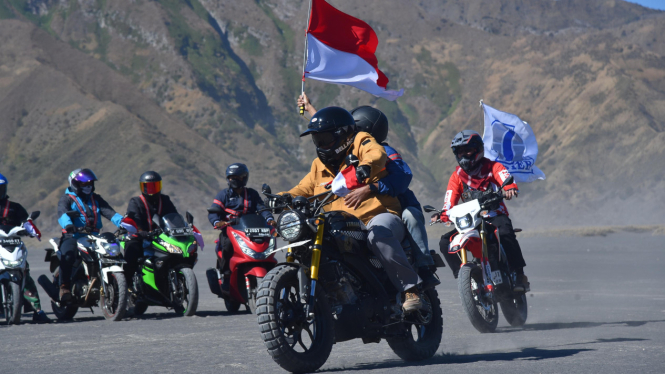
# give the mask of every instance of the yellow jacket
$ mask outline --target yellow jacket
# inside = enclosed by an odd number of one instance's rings
[[[358,157],[361,165],[367,165],[371,167],[371,174],[369,183],[375,183],[387,175],[385,168],[387,156],[383,146],[377,143],[369,133],[359,132],[356,136],[354,141],[347,154],[351,153]],[[398,198],[373,192],[368,199],[362,202],[357,209],[346,207],[342,197],[323,208],[327,211],[344,211],[354,215],[366,224],[374,217],[379,214],[388,212],[400,216],[401,208]],[[300,182],[297,186],[286,192],[294,196],[310,197],[328,191],[325,186],[332,182],[336,174],[326,167],[317,157],[312,163],[311,170]],[[342,164],[340,171],[346,166]]]

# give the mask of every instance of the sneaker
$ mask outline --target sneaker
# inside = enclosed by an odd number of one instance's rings
[[[51,321],[43,310],[41,310],[38,312],[34,311],[33,316],[33,322],[39,323],[40,324],[45,323],[49,323],[53,322]]]
[[[60,290],[59,295],[60,303],[63,304],[69,303],[72,299],[71,291],[67,285],[60,285]]]
[[[427,266],[423,266],[418,269],[418,274],[422,281],[419,285],[420,290],[423,291],[434,288],[441,283],[431,270]]]
[[[526,275],[522,274],[523,275],[517,275],[517,279],[513,292],[525,293],[530,291],[530,284]]]
[[[402,307],[405,313],[406,314],[414,312],[418,310],[422,307],[422,302],[418,293],[415,287],[414,287],[404,292],[404,301]]]

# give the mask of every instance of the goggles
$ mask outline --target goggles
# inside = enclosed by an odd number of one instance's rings
[[[140,184],[140,188],[142,193],[148,195],[153,195],[161,192],[162,186],[162,181],[157,181],[153,182],[141,182]]]
[[[312,134],[312,139],[314,143],[317,148],[326,149],[331,149],[335,145],[337,138],[334,132],[324,132],[316,133]]]

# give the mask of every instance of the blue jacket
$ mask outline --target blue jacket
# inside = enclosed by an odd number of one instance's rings
[[[101,217],[103,216],[112,222],[118,228],[123,217],[119,214],[99,195],[92,193],[92,201],[89,196],[79,197],[71,188],[67,188],[64,195],[60,199],[58,205],[58,222],[64,230],[69,225],[73,225],[76,227],[84,227],[87,225],[93,225],[97,232],[101,231],[102,227]],[[75,211],[79,212],[79,216],[73,220],[65,213],[68,211]],[[81,215],[81,208],[86,212]],[[75,234],[76,238],[82,234]]]
[[[256,190],[249,188],[244,188],[244,192],[239,195],[231,188],[227,188],[220,191],[216,196],[211,207],[219,206],[227,212],[221,215],[214,213],[209,213],[208,217],[210,222],[213,226],[217,221],[227,221],[231,218],[238,217],[247,214],[251,214],[255,213],[259,210],[265,209],[265,206],[259,194]],[[270,211],[264,211],[260,213],[267,221],[274,220]]]
[[[379,180],[379,194],[387,194],[394,197],[397,197],[401,205],[402,209],[413,206],[420,210],[421,206],[414,194],[408,187],[413,177],[412,173],[408,165],[397,151],[384,142],[383,145],[388,157],[386,165],[387,176]]]

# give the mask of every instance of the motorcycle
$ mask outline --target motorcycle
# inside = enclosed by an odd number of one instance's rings
[[[214,268],[207,269],[206,274],[211,292],[224,299],[226,309],[232,313],[236,313],[242,303],[254,315],[256,311],[256,298],[258,286],[269,270],[273,268],[277,262],[274,258],[275,254],[270,252],[275,248],[276,240],[273,236],[274,230],[268,225],[263,217],[257,214],[248,214],[238,218],[232,219],[226,227],[222,228],[232,243],[234,252],[232,258],[228,260],[231,273],[229,280],[229,292],[223,292],[221,287],[223,278],[219,264]],[[208,208],[208,212],[220,214],[225,213],[221,207]],[[217,247],[216,252],[218,259],[222,258],[221,247]]]
[[[503,199],[501,192],[505,186],[513,183],[512,175],[503,183],[498,192],[492,190],[465,192],[465,203],[454,206],[447,212],[450,219],[446,226],[454,225],[458,233],[452,238],[449,247],[449,254],[458,254],[462,263],[458,277],[458,287],[463,306],[473,326],[481,333],[494,332],[498,323],[498,305],[500,305],[504,316],[510,325],[516,327],[523,326],[527,320],[528,312],[527,299],[524,292],[518,293],[512,291],[517,280],[517,274],[511,269],[495,229],[482,218],[491,211],[498,209]],[[442,212],[429,205],[424,207],[425,212]],[[488,238],[491,234],[497,237],[496,243]],[[516,232],[522,231],[515,228]],[[471,257],[466,253],[471,252]]]
[[[25,285],[27,254],[27,249],[20,237],[29,235],[23,226],[16,226],[0,225],[0,283],[2,302],[2,310],[7,324],[19,324],[21,316],[21,309],[23,297],[23,289]],[[38,210],[30,214],[30,219],[34,220],[41,214]]]
[[[312,372],[320,368],[330,356],[333,344],[359,338],[365,343],[379,343],[383,338],[400,358],[407,361],[423,360],[432,357],[438,349],[442,335],[442,311],[436,290],[430,289],[421,293],[423,307],[418,311],[406,315],[402,308],[401,291],[394,288],[380,262],[366,245],[367,229],[363,222],[351,214],[340,211],[323,212],[323,207],[338,198],[330,191],[307,198],[301,196],[291,199],[271,194],[269,186],[263,185],[263,193],[269,200],[266,205],[276,212],[286,208],[277,221],[277,232],[289,245],[275,250],[287,249],[286,262],[277,264],[265,277],[258,290],[257,315],[262,338],[272,359],[284,369],[293,372]],[[410,259],[411,240],[405,240],[402,246]]]
[[[127,305],[127,285],[122,266],[125,262],[120,251],[117,239],[118,232],[94,233],[91,227],[78,227],[75,232],[86,234],[77,239],[78,254],[73,266],[71,282],[71,288],[72,300],[67,303],[61,303],[59,297],[59,277],[61,253],[59,248],[60,238],[53,238],[48,241],[54,248],[46,248],[45,262],[50,263],[50,271],[52,275],[52,282],[46,275],[42,275],[37,279],[39,283],[51,299],[52,309],[58,320],[70,320],[75,316],[79,308],[89,308],[93,312],[92,306],[99,306],[102,310],[105,319],[112,321],[120,321],[125,314]],[[74,218],[78,216],[79,211],[69,211],[68,215]]]
[[[179,213],[173,213],[160,217],[156,214],[153,218],[153,222],[158,222],[160,227],[145,234],[144,239],[144,252],[138,263],[138,268],[132,280],[134,291],[130,296],[130,303],[134,308],[134,315],[138,316],[143,315],[149,306],[160,306],[172,309],[178,314],[186,316],[194,316],[198,305],[198,287],[193,268],[197,261],[197,250],[198,246],[194,234],[192,214],[186,212],[186,221]],[[123,249],[128,237],[124,236],[122,242]]]

